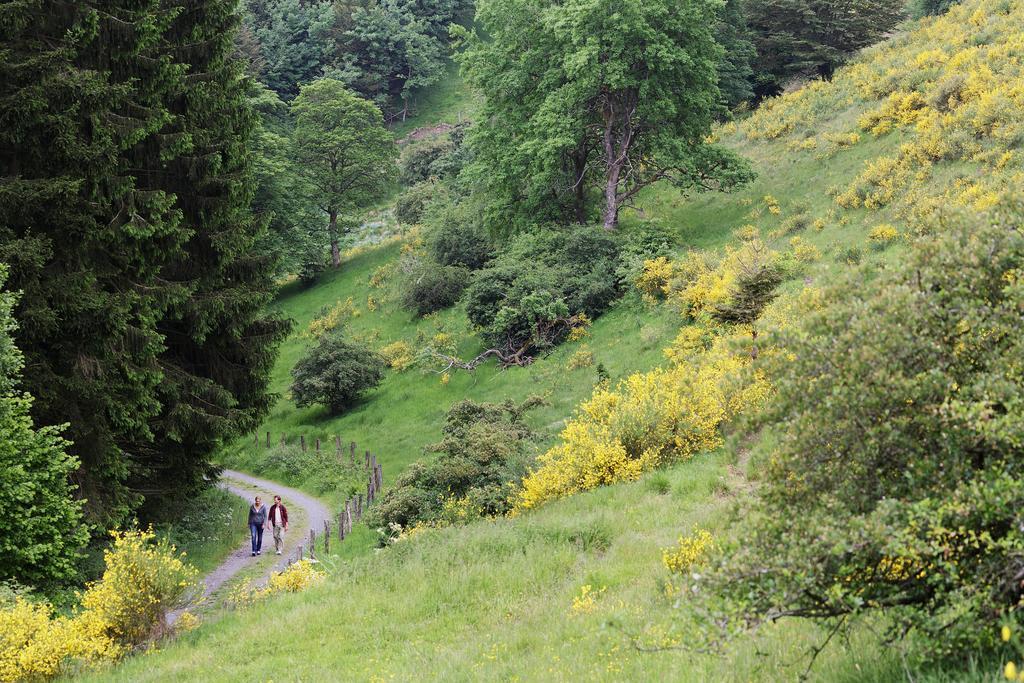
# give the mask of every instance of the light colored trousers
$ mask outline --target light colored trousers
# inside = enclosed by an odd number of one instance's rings
[[[283,526],[274,524],[273,529],[273,535],[275,547],[275,551],[280,552],[283,550],[284,540],[283,541],[284,534],[284,530]]]

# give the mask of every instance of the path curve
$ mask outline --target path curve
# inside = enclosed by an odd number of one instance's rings
[[[261,583],[266,581],[273,572],[280,571],[286,566],[289,558],[294,558],[298,545],[308,538],[311,529],[321,536],[326,520],[329,525],[333,517],[329,508],[317,499],[293,488],[237,471],[225,470],[217,485],[250,502],[257,494],[269,505],[275,495],[280,495],[292,518],[296,518],[295,512],[301,511],[306,521],[302,528],[292,524],[285,538],[284,553],[279,557],[274,555],[273,537],[271,532],[265,532],[263,546],[265,554],[259,558],[251,558],[251,547],[248,538],[242,546],[230,554],[219,566],[204,577],[205,587],[199,602],[206,601],[217,590],[241,571],[255,562],[273,558],[260,578]],[[176,611],[168,615],[168,623],[173,624],[182,612]]]

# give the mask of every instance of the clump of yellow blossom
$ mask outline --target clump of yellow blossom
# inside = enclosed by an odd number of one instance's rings
[[[197,573],[166,540],[156,541],[153,531],[114,532],[114,543],[104,552],[105,570],[101,579],[88,587],[81,597],[79,609],[70,616],[53,616],[50,604],[32,602],[21,596],[0,612],[0,681],[48,680],[70,669],[117,660],[132,649],[145,645],[164,631],[167,612],[189,598],[197,587],[196,580]]]
[[[884,248],[888,246],[898,239],[899,235],[899,231],[891,224],[880,224],[874,228],[869,232],[868,239],[875,248]]]
[[[571,610],[571,614],[576,615],[591,613],[597,609],[597,601],[606,591],[608,587],[602,587],[598,589],[594,589],[592,585],[587,584],[580,587],[579,593],[573,599]]]
[[[712,535],[708,530],[698,529],[688,536],[680,537],[676,546],[664,549],[662,555],[663,564],[670,573],[681,574],[687,571],[704,559],[708,551],[714,547],[714,540]]]
[[[400,372],[406,370],[414,364],[416,359],[412,348],[406,341],[396,341],[380,349],[378,353],[392,369]]]

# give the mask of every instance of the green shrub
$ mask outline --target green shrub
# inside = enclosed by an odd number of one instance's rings
[[[431,222],[435,224],[426,236],[426,246],[431,256],[439,263],[446,266],[457,266],[477,270],[485,266],[493,257],[494,247],[479,220],[467,219],[457,207],[430,217]]]
[[[429,261],[421,261],[405,274],[402,296],[403,306],[421,316],[445,309],[457,303],[469,280],[469,270],[463,267],[441,266]]]
[[[35,427],[31,415],[32,397],[17,390],[24,359],[11,338],[15,325],[12,310],[16,299],[12,294],[0,292],[0,497],[4,502],[4,512],[0,517],[0,581],[14,580],[27,585],[48,587],[77,578],[79,551],[89,537],[82,521],[82,502],[73,499],[69,478],[79,465],[78,460],[67,454],[66,449],[70,444],[60,436],[61,429],[54,427]],[[0,264],[0,288],[6,280],[7,269]]]
[[[376,387],[383,378],[386,365],[382,358],[367,347],[345,339],[340,332],[325,334],[318,342],[297,364],[291,373],[294,380],[291,391],[296,404],[301,407],[319,404],[326,406],[331,414],[339,414],[354,403],[364,391]]]
[[[436,162],[452,152],[454,145],[447,137],[435,137],[408,144],[402,151],[399,158],[400,179],[403,184],[411,186],[429,179],[434,175],[432,167]]]
[[[603,313],[621,293],[616,271],[619,249],[615,240],[598,228],[578,228],[571,231],[540,230],[518,236],[500,256],[475,275],[466,295],[467,313],[471,322],[481,328],[488,343],[532,353],[563,341],[572,326],[558,323],[581,314],[593,319]]]
[[[369,513],[369,524],[385,527],[395,524],[407,528],[418,523],[453,522],[470,511],[475,515],[502,515],[510,509],[510,493],[525,474],[532,459],[529,446],[532,433],[523,421],[525,412],[543,403],[540,399],[532,398],[521,404],[510,401],[498,404],[463,401],[454,405],[447,413],[442,441],[425,448],[435,457],[415,463],[406,470]]]
[[[720,561],[700,594],[726,596],[725,611],[746,624],[788,615],[822,619],[839,628],[870,612],[882,610],[892,638],[911,632],[932,657],[959,657],[994,646],[1000,619],[1018,609],[1024,594],[1019,574],[1024,563],[1024,400],[1024,337],[1019,333],[1024,300],[1024,237],[1020,204],[989,219],[966,219],[940,239],[918,246],[905,266],[858,291],[855,280],[834,287],[823,310],[808,313],[798,328],[777,333],[769,341],[779,352],[764,355],[761,367],[773,381],[777,394],[762,422],[780,434],[774,449],[763,454],[767,466],[748,528],[738,535],[744,541]]]
[[[912,17],[919,18],[929,16],[937,16],[945,13],[951,8],[959,2],[959,0],[911,0],[909,10]]]
[[[401,224],[412,225],[421,223],[430,203],[436,200],[445,193],[443,186],[435,181],[428,180],[415,184],[404,191],[398,198],[395,205],[395,217]]]

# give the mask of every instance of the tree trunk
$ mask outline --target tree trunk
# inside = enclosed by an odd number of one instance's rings
[[[337,223],[338,215],[337,211],[331,210],[330,215],[329,233],[330,241],[332,262],[333,268],[339,268],[341,264],[341,260],[338,229]]]
[[[618,227],[619,217],[619,199],[618,188],[621,169],[621,164],[614,163],[608,166],[605,193],[605,200],[606,204],[603,215],[603,228],[608,231],[613,231]]]
[[[576,184],[574,190],[574,213],[576,222],[581,225],[586,224],[587,220],[586,193],[586,185],[584,176],[586,172],[587,160],[587,153],[585,148],[582,150],[578,150],[574,155],[574,173],[576,180]]]
[[[614,231],[618,226],[620,209],[624,196],[618,191],[623,171],[626,167],[634,138],[632,118],[635,113],[636,101],[632,98],[617,99],[609,96],[605,103],[603,115],[605,128],[603,138],[603,148],[606,177],[605,192],[605,208],[603,214],[603,228],[608,231]]]

